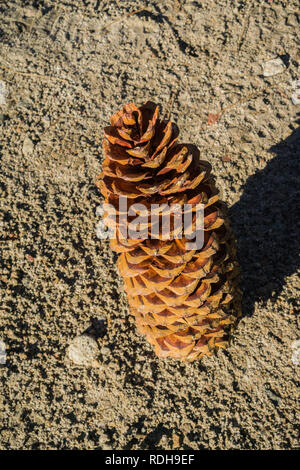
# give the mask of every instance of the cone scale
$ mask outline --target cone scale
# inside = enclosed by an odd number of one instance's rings
[[[209,355],[218,349],[227,347],[231,332],[240,312],[239,272],[235,252],[234,238],[228,222],[226,206],[219,198],[209,163],[200,159],[199,151],[194,145],[178,143],[178,127],[169,121],[160,120],[158,106],[151,102],[147,102],[138,108],[132,103],[126,105],[111,117],[111,125],[104,129],[103,151],[105,157],[97,184],[107,203],[115,210],[114,237],[111,241],[111,248],[119,254],[118,263],[119,272],[123,278],[131,313],[135,316],[137,328],[154,347],[155,353],[160,357],[169,357],[190,361]],[[168,239],[162,234],[162,212],[158,213],[155,224],[150,216],[143,227],[142,236],[133,238],[127,236],[134,217],[130,211],[137,203],[149,210],[154,207],[163,207],[170,220],[170,235]],[[182,217],[186,207],[191,208],[191,233],[196,233],[197,212],[194,208],[200,204],[203,209],[203,242],[200,247],[195,243],[191,249],[190,236],[178,235],[176,217]],[[120,210],[120,198],[126,198],[127,204],[125,211]],[[106,212],[105,223],[110,226],[110,209]],[[170,209],[176,204],[177,212]]]

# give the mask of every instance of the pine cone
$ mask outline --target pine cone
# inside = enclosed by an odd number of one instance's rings
[[[123,277],[131,312],[135,316],[137,327],[154,347],[157,355],[190,361],[211,354],[215,349],[227,347],[230,332],[240,313],[240,290],[238,286],[238,267],[236,259],[233,235],[228,223],[225,204],[219,200],[211,172],[211,164],[199,159],[199,152],[194,145],[177,143],[178,133],[177,125],[158,118],[158,107],[149,101],[138,108],[131,102],[111,117],[111,125],[105,128],[103,171],[96,182],[106,201],[116,212],[115,235],[110,248],[119,253],[118,268]],[[188,236],[177,237],[176,217],[182,216],[185,203],[194,208],[199,204],[204,204],[204,236],[203,247],[190,249]],[[136,203],[143,204],[148,211],[152,204],[159,204],[170,217],[170,237],[166,240],[161,227],[162,213],[158,217],[159,223],[157,227],[149,217],[143,227],[142,235],[134,238],[124,236],[124,230],[128,230],[134,218],[129,211]],[[129,198],[125,216],[119,206],[120,196]],[[192,209],[190,232],[196,234],[196,211]],[[108,208],[106,212],[106,225],[112,226],[112,211]],[[169,209],[177,204],[177,214]],[[155,231],[156,237],[149,238]]]

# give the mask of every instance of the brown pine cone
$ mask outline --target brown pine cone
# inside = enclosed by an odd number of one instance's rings
[[[230,332],[240,312],[241,293],[238,284],[238,269],[232,232],[228,224],[225,204],[219,200],[211,173],[211,164],[199,159],[199,152],[195,146],[177,143],[178,129],[174,123],[158,120],[158,106],[148,101],[138,108],[131,102],[111,117],[111,126],[105,128],[103,171],[97,182],[106,202],[116,210],[115,235],[111,242],[111,248],[120,254],[118,262],[119,271],[123,277],[130,307],[138,328],[154,346],[156,354],[161,357],[170,357],[190,361],[210,354],[218,348],[227,346]],[[190,233],[196,235],[196,204],[204,204],[204,240],[202,246],[190,248],[190,240],[185,233],[180,239],[176,220],[183,215],[184,204],[191,204]],[[141,230],[135,238],[130,238],[123,230],[129,230],[137,213],[130,214],[129,210],[137,203],[144,205],[146,212],[155,204],[165,208],[155,220],[146,218],[146,222],[139,226]],[[162,230],[162,214],[170,214],[170,234],[167,240]],[[105,220],[108,226],[113,226],[113,211],[108,207]],[[128,197],[126,210],[119,207],[120,197]],[[176,204],[177,212],[170,209]]]

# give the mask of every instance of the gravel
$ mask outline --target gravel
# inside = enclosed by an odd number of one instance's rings
[[[0,76],[6,87],[6,106],[0,105],[0,187],[1,275],[0,339],[5,343],[6,363],[0,365],[0,449],[9,449],[249,449],[291,449],[299,447],[299,364],[293,342],[299,340],[299,225],[299,106],[292,103],[292,82],[299,79],[299,1],[243,2],[236,0],[203,1],[113,0],[107,2],[64,0],[21,1],[9,0],[0,3]],[[162,115],[168,115],[179,127],[181,141],[198,145],[202,157],[211,163],[217,186],[221,189],[237,239],[238,252],[243,278],[243,314],[228,350],[190,364],[158,359],[143,337],[137,334],[109,241],[97,239],[97,208],[103,201],[95,184],[104,157],[100,146],[111,114],[130,101],[138,105],[149,99],[159,103]],[[98,367],[74,364],[66,353],[74,338],[86,333],[99,343]],[[262,63],[278,57],[285,61],[276,65],[281,75],[263,76]],[[278,402],[269,398],[266,389],[281,398]],[[214,123],[208,126],[209,115],[220,115]],[[94,319],[94,334],[85,331]],[[83,350],[76,345],[78,358]]]

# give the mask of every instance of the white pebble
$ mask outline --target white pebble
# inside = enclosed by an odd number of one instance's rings
[[[6,87],[4,82],[0,80],[0,105],[6,105]]]
[[[98,344],[94,339],[87,335],[81,335],[74,338],[68,348],[67,352],[69,359],[73,362],[78,365],[89,366],[94,366],[98,363],[95,359],[99,351]]]
[[[292,354],[292,363],[295,365],[300,365],[300,340],[297,340],[293,342],[291,346],[293,351]]]
[[[0,340],[0,364],[5,364],[6,362],[6,346],[4,342],[5,341]]]
[[[291,97],[292,101],[293,104],[295,105],[299,105],[300,103],[300,88],[294,92]]]
[[[23,144],[23,146],[22,150],[24,155],[27,156],[31,154],[32,154],[34,148],[34,144],[33,143],[29,137],[25,137]]]
[[[295,80],[291,82],[292,88],[295,89],[299,89],[300,87],[300,80]]]
[[[300,349],[300,340],[296,340],[291,344],[291,348],[295,350],[296,350]]]
[[[285,71],[286,67],[282,60],[278,57],[267,61],[262,65],[263,69],[263,74],[266,78],[267,77],[279,74]]]
[[[24,10],[24,14],[27,18],[31,18],[40,17],[42,13],[38,10],[37,9],[32,7],[29,7]]]
[[[300,103],[300,80],[296,80],[292,82],[292,87],[294,91],[293,92],[291,97],[293,105],[299,105]]]

